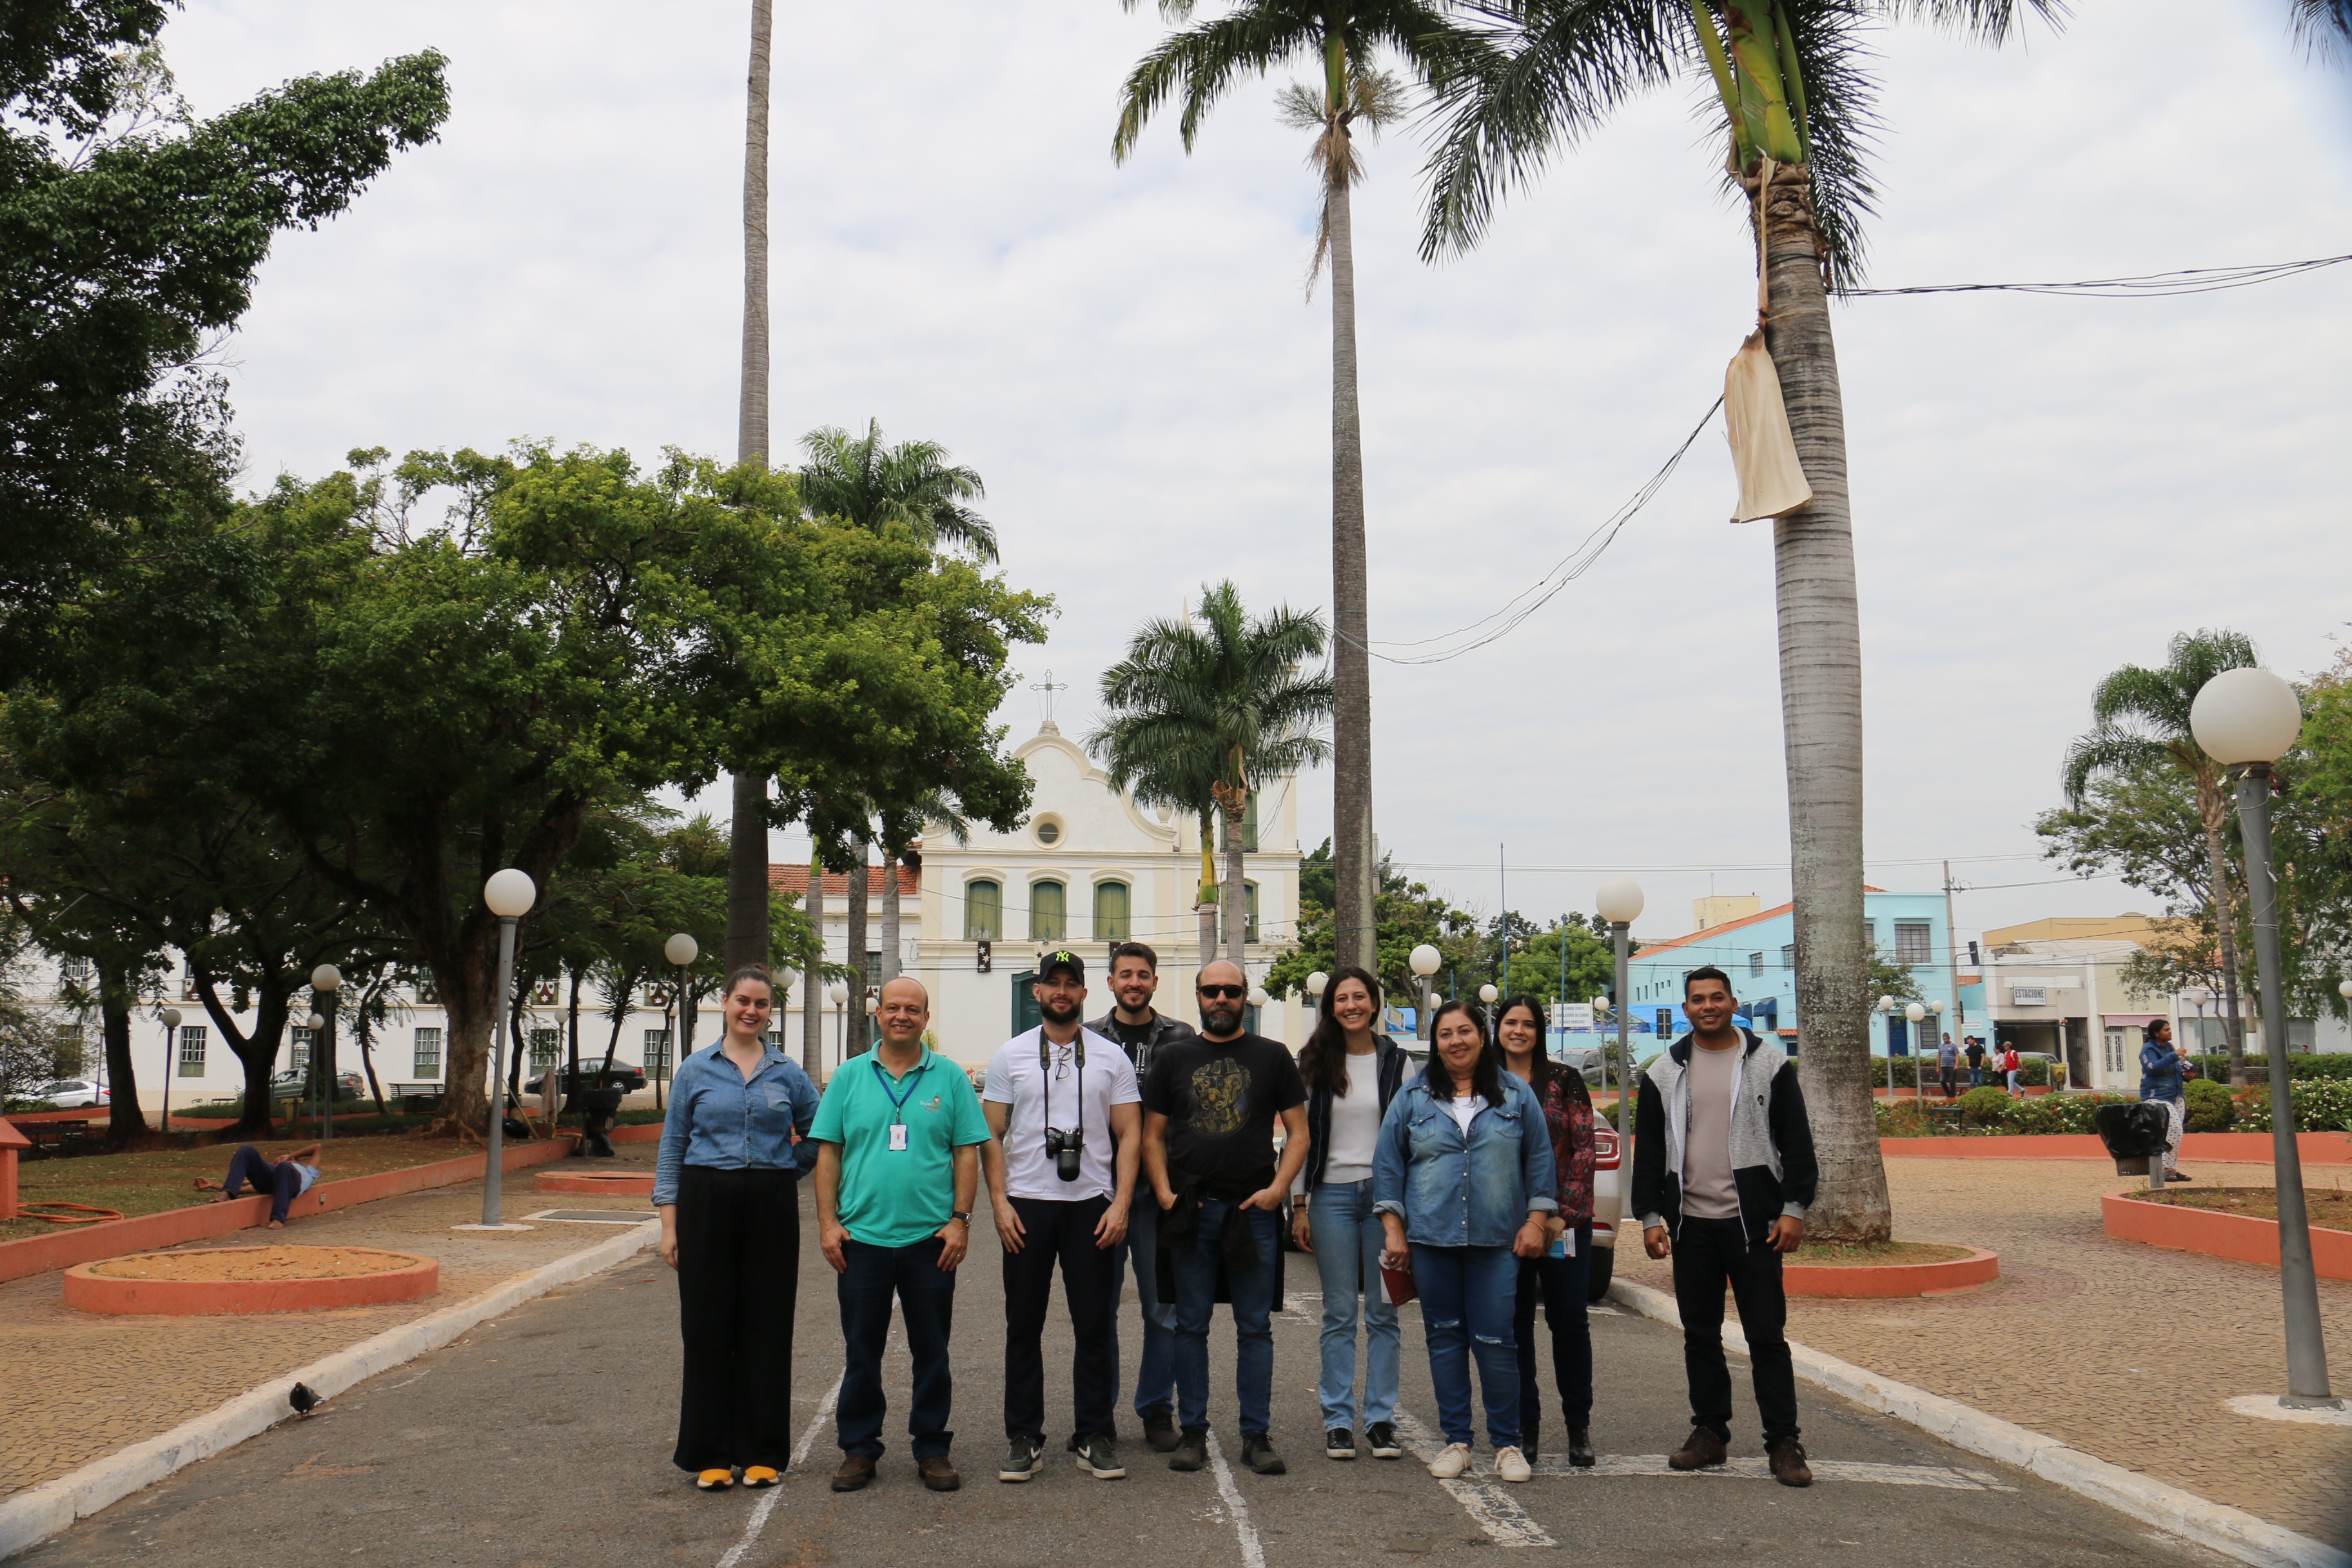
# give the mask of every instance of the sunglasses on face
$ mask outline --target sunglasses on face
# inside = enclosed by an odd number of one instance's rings
[[[1202,998],[1238,1000],[1245,995],[1247,988],[1237,984],[1204,984],[1198,988],[1199,994]]]

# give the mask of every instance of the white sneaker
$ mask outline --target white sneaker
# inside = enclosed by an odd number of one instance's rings
[[[1533,1472],[1521,1449],[1515,1446],[1501,1448],[1496,1451],[1493,1467],[1496,1479],[1506,1482],[1517,1483],[1530,1480]]]
[[[1441,1480],[1457,1479],[1464,1475],[1471,1467],[1472,1454],[1468,1445],[1456,1443],[1445,1447],[1430,1461],[1427,1468],[1433,1477]]]

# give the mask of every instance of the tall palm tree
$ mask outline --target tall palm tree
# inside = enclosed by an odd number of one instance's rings
[[[2225,842],[2231,802],[2223,772],[2194,740],[2189,720],[2197,692],[2214,677],[2228,669],[2254,667],[2259,660],[2249,637],[2227,629],[2176,634],[2168,645],[2167,664],[2156,669],[2127,664],[2101,680],[2093,696],[2094,730],[2071,743],[2062,771],[2062,784],[2070,804],[2080,805],[2095,775],[2125,776],[2158,766],[2176,769],[2193,783],[2209,860],[2209,901],[2221,947],[2231,1083],[2242,1087],[2245,1081],[2244,1032],[2240,1003],[2235,915]]]
[[[2021,0],[1460,0],[1481,43],[1435,85],[1445,119],[1433,163],[1423,255],[1474,246],[1505,191],[1531,181],[1556,150],[1585,134],[1634,94],[1668,84],[1700,63],[1721,108],[1730,174],[1742,191],[1770,304],[1762,325],[1811,500],[1775,522],[1776,581],[1803,1070],[1817,1115],[1822,1184],[1814,1223],[1831,1239],[1879,1240],[1890,1234],[1891,1216],[1868,1074],[1868,991],[1863,900],[1862,713],[1858,618],[1841,388],[1826,292],[1854,279],[1873,194],[1863,165],[1874,94],[1858,31],[1873,20],[1933,19],[1997,43],[2014,27]],[[2021,1],[2047,16],[2057,0]]]
[[[742,202],[744,237],[744,300],[739,405],[739,463],[765,463],[768,458],[770,369],[768,258],[768,123],[773,0],[752,0]],[[766,962],[770,950],[768,834],[768,778],[763,774],[739,773],[733,777],[724,956],[727,971]]]
[[[1254,618],[1230,580],[1207,591],[1198,610],[1184,619],[1150,620],[1133,635],[1126,656],[1101,677],[1100,697],[1109,717],[1085,742],[1122,790],[1142,778],[1184,775],[1214,758],[1209,787],[1225,826],[1226,883],[1221,904],[1228,959],[1242,965],[1245,941],[1245,818],[1254,780],[1290,773],[1329,755],[1330,746],[1315,732],[1333,711],[1333,682],[1315,663],[1326,654],[1327,634],[1319,615],[1282,607]]]
[[[877,531],[892,522],[906,522],[921,544],[935,550],[957,546],[989,563],[998,559],[994,527],[964,503],[984,497],[984,485],[976,470],[950,464],[946,448],[934,442],[914,440],[886,447],[877,420],[869,420],[868,431],[860,437],[833,426],[812,431],[801,441],[805,460],[800,473],[802,500],[813,514],[837,518]]]
[[[1189,153],[1208,108],[1240,79],[1307,59],[1320,64],[1319,87],[1295,86],[1283,94],[1280,109],[1291,123],[1317,131],[1309,159],[1322,186],[1322,216],[1316,256],[1331,265],[1332,457],[1333,690],[1335,922],[1339,963],[1376,963],[1364,488],[1359,405],[1350,191],[1363,172],[1352,146],[1354,124],[1392,118],[1401,95],[1396,82],[1370,65],[1376,49],[1391,48],[1424,80],[1444,72],[1456,37],[1437,5],[1423,0],[1240,0],[1223,16],[1172,32],[1134,68],[1126,83],[1112,151],[1120,163],[1130,155],[1149,118],[1171,96],[1183,98],[1179,134]],[[1191,21],[1193,0],[1158,0],[1160,16],[1174,25]]]

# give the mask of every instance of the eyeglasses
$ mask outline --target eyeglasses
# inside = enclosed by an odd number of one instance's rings
[[[1198,987],[1198,994],[1203,998],[1237,1000],[1243,998],[1246,993],[1245,987],[1238,984],[1202,984]]]

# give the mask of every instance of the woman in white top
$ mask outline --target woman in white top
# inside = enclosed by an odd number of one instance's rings
[[[1294,1190],[1293,1235],[1299,1247],[1315,1257],[1322,1291],[1320,1397],[1328,1458],[1349,1461],[1357,1456],[1356,1361],[1360,1310],[1368,1342],[1361,1415],[1365,1437],[1375,1458],[1397,1460],[1402,1452],[1392,1424],[1402,1362],[1398,1313],[1384,1291],[1378,1262],[1383,1232],[1372,1211],[1371,1168],[1381,1117],[1402,1082],[1407,1065],[1403,1053],[1375,1028],[1381,1017],[1381,984],[1368,971],[1350,965],[1339,968],[1325,989],[1318,1027],[1300,1053],[1300,1072],[1308,1090],[1309,1156]]]

